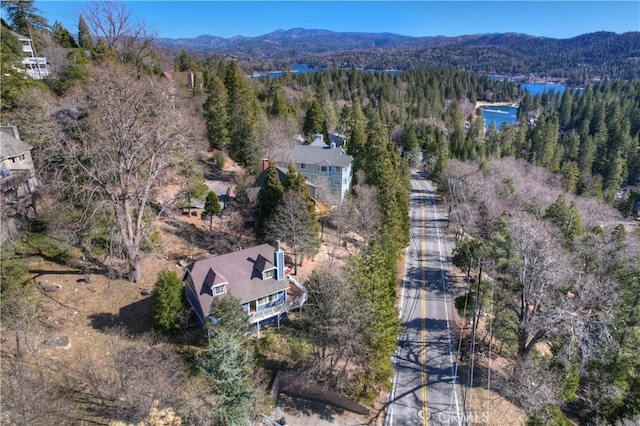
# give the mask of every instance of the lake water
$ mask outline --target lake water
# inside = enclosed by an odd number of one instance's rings
[[[293,73],[311,73],[319,71],[320,69],[314,67],[310,67],[305,64],[293,64],[290,70],[286,71]],[[270,71],[266,72],[254,72],[251,76],[251,78],[259,78],[269,76],[276,78],[281,77],[284,73],[284,71]]]
[[[553,91],[561,94],[565,91],[566,87],[564,84],[552,83],[521,83],[521,86],[526,90],[533,96],[546,92]]]
[[[312,73],[320,71],[325,70],[325,68],[319,68],[311,67],[306,64],[293,64],[288,72],[296,74],[308,73]],[[284,73],[284,71],[277,71],[259,72],[255,71],[250,77],[255,79],[270,76],[273,78],[277,78],[281,77]],[[382,72],[388,73],[394,76],[400,71],[396,70],[382,70]],[[380,70],[366,69],[365,68],[364,72],[380,72]]]
[[[482,116],[488,128],[494,122],[498,130],[502,125],[504,121],[509,125],[514,125],[517,121],[517,107],[507,106],[486,106],[482,108]]]
[[[494,122],[498,130],[504,122],[509,125],[517,124],[517,107],[505,106],[488,106],[483,108],[482,116],[488,128]],[[564,84],[552,83],[521,83],[519,84],[533,96],[547,92],[553,91],[561,94],[566,90],[566,86]]]

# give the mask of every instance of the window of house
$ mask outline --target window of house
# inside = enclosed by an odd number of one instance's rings
[[[342,172],[342,167],[340,166],[335,166],[334,170],[339,173]]]
[[[274,270],[272,269],[273,270],[268,270],[263,272],[263,279],[268,279],[273,278],[274,274]]]
[[[301,163],[300,165],[300,169],[303,170],[307,168],[307,165],[305,163]]]
[[[219,285],[215,287],[213,287],[213,294],[216,295],[224,294],[226,289],[226,287],[223,283],[223,285]]]
[[[334,179],[333,183],[335,184],[333,185],[341,185],[341,179],[339,178],[335,178],[337,179]]]
[[[11,160],[12,164],[16,164],[18,160],[17,161],[17,157],[15,157],[11,158]]]
[[[257,304],[259,305],[263,305],[274,301],[278,299],[278,295],[277,293],[275,294],[271,294],[271,295],[260,298],[258,300]]]
[[[320,170],[322,171],[320,172],[327,172],[327,166],[321,166]]]

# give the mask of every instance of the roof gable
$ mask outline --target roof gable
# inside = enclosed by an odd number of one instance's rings
[[[268,244],[261,245],[208,258],[197,261],[186,268],[193,284],[193,289],[199,296],[199,300],[205,315],[207,315],[213,296],[211,290],[211,285],[226,283],[228,292],[240,300],[243,304],[289,288],[288,280],[279,281],[275,278],[263,279],[262,271],[276,268],[270,259],[274,258],[275,248]]]
[[[268,260],[261,254],[259,254],[254,265],[255,270],[261,274],[268,270],[271,270],[276,268],[274,264]]]
[[[2,126],[0,129],[0,160],[16,157],[29,151],[33,147],[19,139],[19,135],[17,133],[17,128],[14,126]]]
[[[332,148],[328,146],[324,147],[305,145],[295,145],[293,151],[293,158],[296,163],[313,164],[321,164],[325,162],[329,165],[347,167],[352,163],[353,157],[344,153],[343,148]]]

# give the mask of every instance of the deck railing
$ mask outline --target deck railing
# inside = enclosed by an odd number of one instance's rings
[[[279,305],[278,305],[255,312],[249,316],[250,323],[254,324],[269,318],[288,312],[292,310],[301,308],[308,298],[308,289],[294,276],[291,275],[287,277],[302,293],[291,300]]]

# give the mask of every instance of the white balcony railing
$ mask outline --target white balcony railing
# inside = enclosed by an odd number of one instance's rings
[[[291,275],[287,277],[298,289],[302,291],[300,295],[285,303],[261,310],[254,313],[249,316],[250,323],[254,324],[266,319],[291,311],[291,310],[301,308],[308,298],[308,291],[306,287],[293,276]]]

